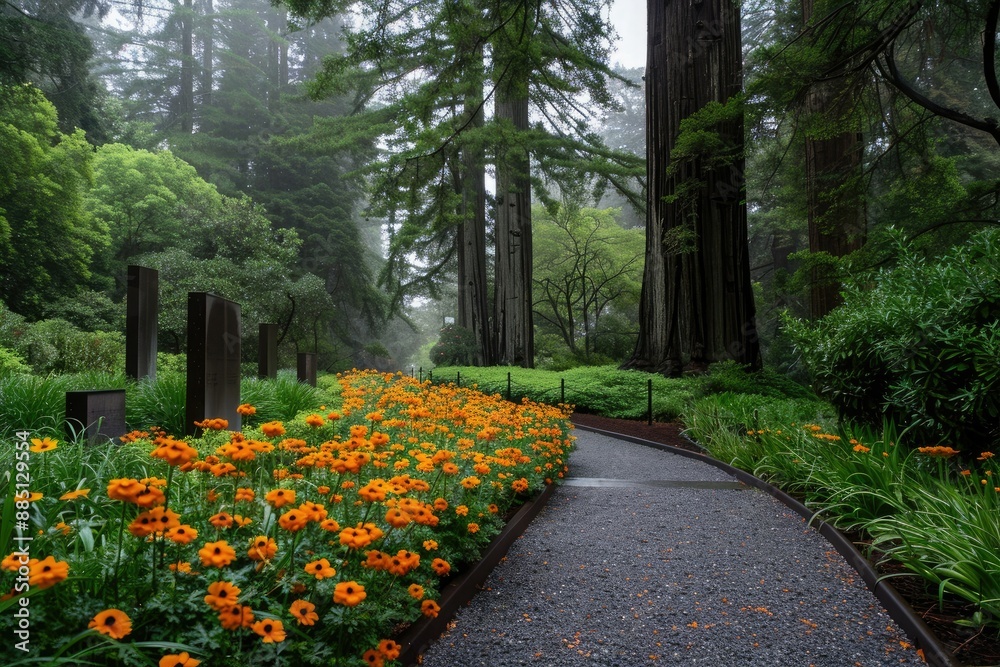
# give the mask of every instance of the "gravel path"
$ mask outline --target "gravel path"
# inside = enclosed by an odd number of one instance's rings
[[[763,665],[835,667],[923,664],[920,658],[855,572],[825,540],[805,524],[802,518],[769,496],[748,488],[692,488],[692,482],[733,482],[732,478],[712,466],[646,447],[578,430],[577,450],[570,457],[570,476],[586,486],[562,485],[469,605],[460,611],[450,628],[423,656],[423,667],[504,667],[518,665]],[[679,481],[687,485],[588,486],[592,479]]]

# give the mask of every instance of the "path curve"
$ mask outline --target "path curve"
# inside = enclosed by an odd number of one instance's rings
[[[570,482],[556,489],[549,502],[488,578],[483,589],[457,615],[449,630],[423,654],[423,667],[625,665],[758,665],[839,667],[923,664],[915,649],[844,558],[797,514],[764,492],[733,483],[735,479],[712,465],[614,438],[577,430],[577,448],[570,457]]]

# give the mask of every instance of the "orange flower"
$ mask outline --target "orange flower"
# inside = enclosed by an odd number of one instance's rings
[[[978,461],[984,461],[994,457],[994,453],[987,451],[983,451],[977,459]]]
[[[384,657],[374,648],[367,650],[362,656],[364,663],[370,667],[384,667]]]
[[[195,426],[202,429],[213,430],[223,430],[228,428],[228,421],[221,418],[212,418],[194,422]]]
[[[949,458],[960,453],[959,451],[947,446],[933,446],[931,447],[919,447],[917,451],[930,457]]]
[[[164,537],[178,544],[187,544],[197,538],[198,532],[196,529],[188,525],[181,525],[170,528],[166,533]]]
[[[870,448],[863,445],[859,443],[853,447],[853,451],[861,453],[866,453],[870,452]]]
[[[467,526],[467,530],[470,534],[474,534],[478,532],[479,530],[479,526],[478,524],[474,522],[470,522]]]
[[[432,600],[424,600],[421,605],[421,611],[423,615],[432,618],[436,618],[440,610],[439,604]]]
[[[231,548],[225,540],[207,543],[200,549],[198,553],[204,566],[212,566],[221,568],[229,565],[236,557],[235,551]]]
[[[305,600],[298,599],[294,601],[291,606],[289,612],[296,618],[296,622],[300,625],[305,625],[310,626],[315,624],[319,617],[315,610],[315,605]]]
[[[15,552],[6,556],[0,564],[0,569],[15,572],[23,565],[28,567],[30,559],[28,555]]]
[[[324,505],[310,501],[306,501],[300,505],[298,509],[306,515],[309,521],[319,522],[327,518],[327,512]]]
[[[309,414],[305,419],[305,423],[311,427],[317,428],[323,425],[324,421],[323,417],[317,414]]]
[[[432,568],[438,576],[443,576],[447,575],[450,571],[450,564],[443,559],[439,558],[434,558],[431,564]]]
[[[150,454],[151,457],[160,459],[173,466],[183,465],[198,457],[198,451],[185,442],[175,440],[172,438],[168,438],[161,441],[158,440],[158,445]]]
[[[480,485],[482,481],[477,477],[473,476],[469,476],[462,479],[460,483],[465,489],[470,490]]]
[[[308,523],[308,515],[300,510],[296,509],[292,509],[279,517],[278,523],[282,528],[291,532],[296,532],[306,527]]]
[[[253,523],[253,519],[237,514],[233,516],[234,524],[239,528],[244,527]]]
[[[172,654],[164,655],[158,662],[159,667],[197,667],[202,661],[193,658],[186,652],[182,652],[179,654]]]
[[[204,599],[205,603],[217,611],[222,611],[236,604],[241,591],[241,589],[231,583],[224,581],[218,581],[209,585],[208,592]]]
[[[395,528],[403,528],[412,521],[412,517],[408,513],[397,508],[389,509],[385,518],[386,522],[391,526]]]
[[[333,596],[333,603],[340,604],[350,607],[358,606],[367,596],[364,587],[355,581],[339,582],[335,588]]]
[[[137,479],[128,478],[110,479],[107,489],[107,494],[110,499],[126,502],[135,502],[135,498],[141,491],[145,489],[145,485],[141,484]]]
[[[285,434],[285,429],[280,421],[273,421],[262,424],[260,428],[263,434],[268,437],[277,437]]]
[[[286,637],[283,627],[283,623],[279,620],[273,619],[263,619],[253,624],[252,628],[254,632],[262,637],[263,643],[279,643],[284,641]]]
[[[65,501],[71,501],[88,496],[90,489],[89,488],[85,489],[79,489],[72,491],[67,492],[62,495],[59,499]]]
[[[162,507],[156,507],[138,515],[128,527],[129,532],[137,537],[146,537],[150,535],[158,534],[179,525],[179,515],[171,510],[166,510]]]
[[[31,440],[32,446],[30,447],[30,451],[36,453],[41,453],[53,450],[58,447],[58,441],[48,437],[43,438],[45,439],[33,438]]]
[[[68,577],[69,569],[69,563],[62,561],[56,561],[53,556],[49,556],[44,559],[30,564],[29,585],[42,589],[49,588],[62,581]]]
[[[329,494],[331,490],[329,486],[323,485],[316,488],[317,492],[317,493],[323,496]]]
[[[235,502],[252,502],[255,498],[255,493],[253,489],[245,487],[237,488],[235,496]]]
[[[305,572],[314,576],[318,580],[335,576],[336,572],[329,562],[325,557],[309,563],[303,568]]]
[[[511,483],[511,488],[517,493],[523,493],[528,490],[529,486],[527,479],[523,477]]]
[[[219,612],[219,619],[223,628],[229,630],[235,630],[244,627],[249,627],[253,624],[254,615],[252,609],[248,606],[236,604]]]
[[[432,551],[438,549],[438,543],[434,540],[424,540],[423,545],[424,549],[428,551]]]
[[[219,512],[208,519],[210,524],[217,528],[230,528],[233,524],[233,517],[226,512]]]
[[[245,403],[238,406],[236,410],[239,415],[246,416],[253,416],[256,412],[256,408],[252,405],[248,403]]]
[[[319,524],[320,528],[325,531],[331,532],[335,532],[340,530],[340,526],[336,520],[328,518],[323,520]]]
[[[392,640],[388,639],[384,639],[379,642],[377,649],[386,660],[395,660],[399,655],[401,650],[401,646]]]
[[[251,559],[255,561],[263,561],[273,559],[277,552],[277,543],[272,539],[263,535],[252,538],[248,554]]]
[[[285,505],[294,502],[296,497],[296,492],[291,489],[278,488],[268,492],[265,496],[265,500],[272,505],[275,509],[279,509]]]
[[[135,496],[130,501],[141,507],[148,508],[164,504],[166,500],[164,492],[155,486],[144,484]]]
[[[461,516],[467,516],[469,509],[466,505],[460,505],[455,508],[456,515]]]
[[[100,633],[108,636],[114,639],[121,639],[131,633],[132,627],[131,619],[123,611],[116,609],[107,609],[100,612],[89,622],[88,627],[96,630]]]
[[[424,588],[418,584],[413,583],[408,588],[408,594],[412,597],[417,600],[421,600],[424,596],[425,592]]]

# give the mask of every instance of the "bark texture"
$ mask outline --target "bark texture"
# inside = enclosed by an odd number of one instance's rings
[[[497,157],[497,188],[494,320],[497,338],[496,342],[497,364],[533,367],[534,353],[533,348],[532,243],[530,175],[530,156],[517,139],[517,133],[529,130],[527,81],[515,73],[516,80],[497,92],[496,117],[503,127],[514,132]]]
[[[689,370],[702,370],[711,362],[732,359],[754,368],[760,364],[753,297],[750,283],[742,157],[738,157],[724,167],[710,167],[701,159],[689,159],[672,166],[671,155],[680,133],[681,122],[711,102],[724,103],[742,90],[739,6],[732,0],[648,0],[648,41],[646,83],[647,109],[647,166],[648,190],[646,259],[640,314],[640,332],[635,352],[626,366],[673,375]],[[718,123],[713,129],[742,155],[743,124],[740,119]]]
[[[458,256],[458,325],[472,331],[477,342],[478,352],[475,365],[490,365],[494,362],[493,343],[489,322],[489,305],[487,287],[486,244],[486,206],[485,157],[479,144],[466,144],[460,151],[461,166],[459,179],[460,205],[460,221],[457,234]],[[478,89],[478,96],[474,93],[467,97],[465,103],[465,113],[472,116],[470,129],[480,128],[483,123],[483,116],[479,101],[482,95],[481,83]]]
[[[838,258],[861,248],[865,238],[864,209],[853,188],[847,187],[860,173],[863,144],[861,134],[855,130],[848,129],[828,135],[823,133],[807,135],[805,141],[805,165],[809,248],[811,253],[824,252]],[[847,125],[855,97],[854,85],[847,77],[842,77],[814,83],[806,96],[805,109],[808,116],[825,118],[825,124]],[[811,277],[810,316],[815,319],[823,317],[840,303],[840,284],[822,270],[814,269]],[[801,0],[805,26],[814,18],[816,9],[814,0]]]

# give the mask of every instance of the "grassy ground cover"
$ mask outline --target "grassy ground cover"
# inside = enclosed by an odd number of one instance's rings
[[[0,629],[9,638],[24,629],[27,651],[12,651],[7,664],[120,665],[365,665],[391,664],[400,649],[390,638],[395,630],[437,610],[435,599],[441,577],[473,560],[502,526],[504,513],[521,498],[562,477],[571,446],[566,411],[527,401],[515,405],[475,391],[369,372],[340,377],[337,403],[306,406],[293,419],[275,420],[265,407],[241,406],[246,422],[241,432],[231,432],[221,420],[206,420],[203,436],[180,441],[160,429],[133,433],[123,445],[94,446],[21,432],[6,436],[0,454],[5,469],[23,474],[7,481],[0,543],[27,546],[4,556],[0,571]],[[30,496],[15,496],[16,480],[29,481]],[[291,410],[296,404],[278,399],[271,408]]]

